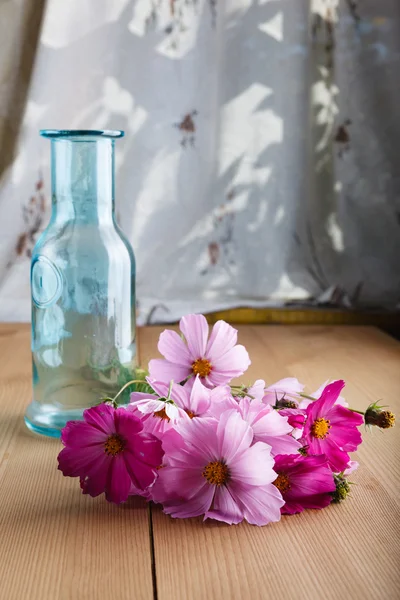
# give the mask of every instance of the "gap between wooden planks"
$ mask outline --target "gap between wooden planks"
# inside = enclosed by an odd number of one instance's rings
[[[262,528],[246,525],[230,526],[210,521],[203,523],[200,519],[174,520],[164,515],[158,507],[152,507],[153,537],[158,600],[267,599],[281,598],[298,600],[347,598],[354,599],[398,599],[400,550],[399,545],[399,428],[382,433],[375,429],[370,436],[366,431],[363,445],[356,457],[360,462],[360,469],[355,475],[352,496],[343,504],[284,518],[278,523]],[[345,395],[352,407],[361,409],[380,397],[400,414],[400,344],[378,330],[366,327],[286,326],[241,326],[239,330],[239,342],[246,345],[253,363],[242,379],[248,381],[261,377],[270,382],[288,376],[296,376],[307,384],[309,391],[314,391],[327,379],[344,378],[347,383]],[[156,344],[161,328],[142,329],[140,337],[140,362],[144,367],[150,358],[156,356]]]

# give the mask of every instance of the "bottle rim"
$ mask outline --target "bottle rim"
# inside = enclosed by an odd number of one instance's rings
[[[88,130],[84,129],[78,130],[68,130],[46,129],[40,130],[40,136],[51,139],[74,138],[78,137],[81,138],[97,137],[104,138],[116,139],[124,137],[124,131],[120,130]]]

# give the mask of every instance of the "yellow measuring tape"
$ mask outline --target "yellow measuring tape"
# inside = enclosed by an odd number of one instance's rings
[[[313,308],[307,309],[285,308],[248,308],[242,307],[209,313],[206,316],[209,323],[212,324],[221,319],[231,323],[244,324],[277,324],[294,325],[299,324],[304,325],[308,324],[335,325],[359,325],[392,326],[400,325],[400,313],[341,310],[329,310]]]

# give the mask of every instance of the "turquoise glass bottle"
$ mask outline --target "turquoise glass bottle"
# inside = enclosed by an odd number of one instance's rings
[[[81,418],[84,409],[98,403],[102,397],[113,397],[125,383],[134,378],[136,347],[135,324],[135,261],[132,248],[116,223],[114,211],[114,142],[123,135],[123,131],[75,131],[43,130],[41,135],[51,140],[52,196],[52,212],[49,224],[34,248],[31,267],[32,321],[33,399],[26,412],[25,421],[28,427],[35,432],[57,437],[68,420]],[[125,400],[130,396],[127,389]]]

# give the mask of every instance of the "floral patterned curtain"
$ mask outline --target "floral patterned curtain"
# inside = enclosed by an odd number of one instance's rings
[[[83,3],[77,0],[10,0],[0,3],[2,50],[0,58],[0,92],[0,320],[30,320],[29,266],[31,249],[49,217],[49,146],[38,135],[39,128],[122,128],[127,137],[117,145],[117,205],[119,222],[133,244],[138,262],[138,322],[171,321],[188,312],[204,312],[239,306],[320,306],[393,309],[400,306],[400,185],[397,155],[399,132],[400,5],[397,0],[92,0]]]

